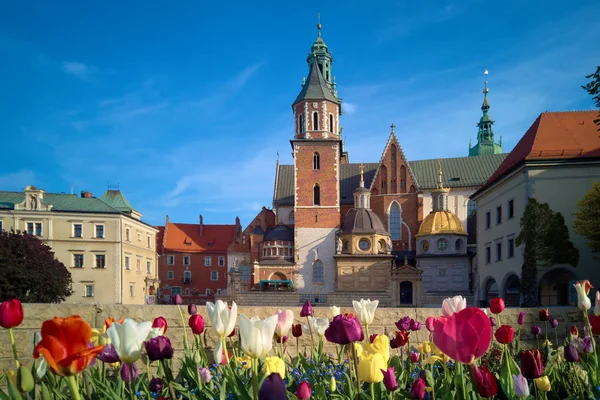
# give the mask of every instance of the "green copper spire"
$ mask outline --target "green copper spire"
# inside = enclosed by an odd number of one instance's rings
[[[487,79],[488,71],[485,69],[484,76],[485,74],[485,79],[483,92],[484,96],[483,102],[481,108],[483,114],[477,125],[478,126],[477,143],[475,146],[471,147],[471,142],[469,145],[469,156],[485,155],[492,154],[502,154],[502,143],[494,143],[494,137],[493,126],[494,122],[488,114],[490,107],[488,99],[489,88],[487,86],[488,82]]]
[[[320,15],[319,13],[317,26],[318,34],[317,38],[313,44],[307,58],[307,62],[310,70],[311,65],[316,57],[316,61],[320,71],[329,88],[334,94],[337,97],[335,78],[332,73],[332,69],[333,57],[327,46],[321,36],[321,32],[322,26],[320,22]]]

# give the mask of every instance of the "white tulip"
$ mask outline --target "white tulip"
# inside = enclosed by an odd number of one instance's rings
[[[326,330],[329,326],[329,320],[326,318],[309,316],[308,318],[312,332],[316,332],[320,336],[324,336]],[[310,335],[310,330],[308,324],[302,324],[303,329],[305,333],[309,333]]]
[[[274,315],[262,320],[257,317],[250,319],[244,315],[240,315],[239,322],[239,332],[242,350],[249,356],[253,358],[260,358],[266,355],[272,349],[273,337],[278,320],[278,316]]]
[[[354,309],[358,315],[360,322],[364,325],[371,325],[373,322],[376,310],[380,300],[371,301],[370,299],[365,300],[361,298],[360,302],[353,300],[353,305]]]
[[[464,309],[467,307],[466,299],[461,296],[455,296],[450,298],[446,298],[443,302],[442,308],[442,312],[445,317],[450,317],[451,315]]]
[[[278,320],[276,327],[275,332],[280,338],[282,338],[287,335],[292,327],[294,320],[294,313],[290,310],[278,310],[276,313]]]
[[[600,316],[600,290],[597,290],[595,296],[595,302],[594,311],[594,315],[599,316]]]
[[[117,322],[113,322],[106,332],[111,341],[121,361],[125,363],[132,364],[141,357],[143,343],[147,340],[152,329],[152,322],[148,321],[137,323],[133,320],[128,318],[121,324]]]
[[[329,308],[332,315],[333,318],[341,313],[340,309],[341,308],[336,306],[332,306]]]
[[[589,289],[588,285],[590,284],[587,280],[582,282],[578,282],[573,285],[576,290],[578,299],[577,302],[579,309],[585,311],[591,309],[591,302],[588,296]]]
[[[228,308],[227,303],[217,299],[216,303],[208,302],[206,305],[208,314],[213,328],[217,333],[220,338],[227,338],[235,328],[237,316],[237,306],[235,302],[232,302],[231,309]]]

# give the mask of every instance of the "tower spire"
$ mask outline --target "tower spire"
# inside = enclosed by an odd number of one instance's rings
[[[483,103],[481,108],[484,114],[488,114],[487,113],[490,107],[488,102],[487,95],[489,91],[489,89],[487,86],[488,83],[487,78],[488,72],[487,68],[484,72],[484,76],[485,76],[483,93],[484,95]]]
[[[360,188],[364,188],[364,164],[361,163],[359,167],[360,171],[360,179],[359,186]]]
[[[441,160],[439,159],[437,160],[438,168],[438,177],[437,188],[439,189],[443,189],[442,176],[443,173],[442,170]]]
[[[321,37],[321,30],[322,26],[320,22],[320,13],[318,13],[318,21],[317,25],[318,33],[318,37]]]
[[[488,72],[487,68],[484,72],[484,85],[483,92],[484,96],[481,108],[483,114],[477,124],[478,128],[477,139],[477,144],[472,147],[469,144],[469,156],[485,155],[492,154],[502,154],[502,147],[501,143],[494,143],[494,135],[493,126],[494,122],[488,114],[490,107],[488,99],[489,88],[488,87]]]

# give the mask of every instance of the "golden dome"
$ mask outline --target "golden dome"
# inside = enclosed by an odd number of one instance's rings
[[[461,221],[453,212],[443,210],[445,211],[434,211],[427,215],[422,222],[416,237],[427,235],[447,234],[458,235],[467,235],[464,229]]]

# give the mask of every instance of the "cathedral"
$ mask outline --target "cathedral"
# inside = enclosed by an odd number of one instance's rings
[[[235,265],[229,288],[242,296],[243,303],[252,301],[242,293],[274,291],[283,296],[297,295],[299,303],[306,300],[316,303],[344,305],[357,296],[377,298],[385,305],[425,306],[439,303],[439,298],[450,293],[472,297],[476,263],[474,225],[470,223],[477,206],[468,197],[485,183],[504,159],[501,144],[494,141],[493,121],[489,115],[488,89],[486,80],[482,109],[483,115],[478,123],[477,144],[469,146],[469,157],[409,161],[397,137],[393,123],[387,142],[382,144],[382,153],[378,161],[361,164],[351,163],[341,135],[342,104],[333,72],[333,57],[321,34],[319,23],[318,35],[307,56],[308,72],[301,90],[292,104],[293,130],[290,141],[294,161],[292,165],[276,164],[272,210],[264,207],[252,222],[244,229],[242,240],[248,249],[248,256]]]

